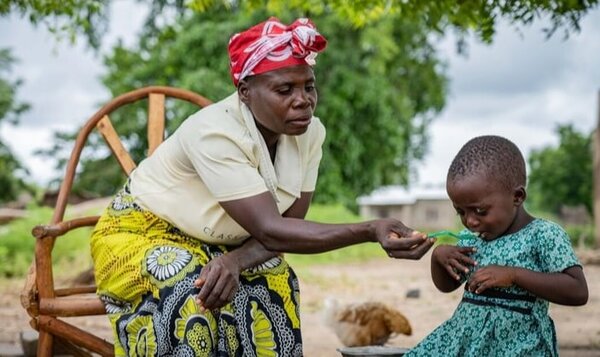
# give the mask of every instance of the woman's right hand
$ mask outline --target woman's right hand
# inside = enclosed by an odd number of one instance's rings
[[[210,310],[222,307],[231,301],[237,291],[239,284],[240,267],[236,259],[231,258],[231,253],[214,258],[207,263],[202,269],[199,277],[194,283],[195,287],[199,288],[200,290],[196,298],[196,301],[201,309],[206,309]]]
[[[389,257],[401,259],[405,259],[418,260],[432,247],[435,240],[434,238],[428,238],[426,234],[415,231],[407,227],[401,222],[395,219],[381,219],[375,221],[375,227],[377,240],[387,253]]]
[[[477,250],[473,247],[459,247],[452,245],[440,245],[433,250],[432,257],[432,261],[439,265],[447,274],[457,281],[461,279],[459,274],[465,274],[469,272],[470,267],[477,265],[477,262],[469,256]]]

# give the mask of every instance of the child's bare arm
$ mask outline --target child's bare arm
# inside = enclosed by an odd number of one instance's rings
[[[539,297],[554,303],[573,306],[583,305],[587,303],[588,297],[588,289],[585,277],[581,266],[572,266],[559,273],[542,273],[519,267],[489,266],[480,269],[473,274],[468,283],[468,289],[473,292],[480,293],[489,288],[498,287],[507,287],[514,284],[519,286],[527,290],[531,293]]]
[[[440,245],[433,250],[431,261],[431,269],[432,279],[436,287],[443,292],[449,292],[453,291],[462,285],[461,276],[469,271],[470,267],[476,265],[476,262],[468,255],[475,251],[473,247],[458,247],[450,245]]]

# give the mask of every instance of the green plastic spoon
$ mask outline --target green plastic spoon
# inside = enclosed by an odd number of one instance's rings
[[[437,237],[446,236],[450,236],[460,240],[467,240],[476,239],[475,235],[471,233],[465,233],[457,234],[451,231],[447,230],[443,230],[431,233],[430,234],[429,232],[428,237],[433,237],[433,238]]]

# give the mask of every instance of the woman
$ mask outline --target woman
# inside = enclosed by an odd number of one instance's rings
[[[391,258],[420,259],[432,245],[432,241],[392,219],[375,220],[356,224],[320,224],[304,220],[315,187],[325,129],[313,114],[317,101],[313,65],[317,53],[325,50],[326,40],[308,19],[300,19],[288,26],[272,18],[232,37],[229,44],[232,78],[237,91],[229,97],[194,114],[130,175],[130,179],[100,219],[92,239],[92,253],[95,263],[98,293],[105,303],[115,332],[115,351],[117,355],[267,355],[302,356],[297,278],[279,252],[317,253],[365,242],[379,242]]]

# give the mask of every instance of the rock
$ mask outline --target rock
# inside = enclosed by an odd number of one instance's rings
[[[409,289],[406,294],[406,297],[409,298],[413,298],[417,299],[420,298],[420,289],[416,288],[414,289]]]

